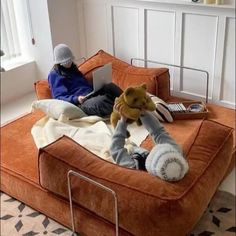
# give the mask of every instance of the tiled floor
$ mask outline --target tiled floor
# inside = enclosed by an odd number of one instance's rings
[[[51,236],[55,235],[66,236],[73,236],[72,231],[43,214],[33,209],[21,202],[11,197],[4,193],[0,192],[1,200],[1,205],[0,226],[1,236],[21,236],[46,235]],[[195,236],[199,235],[206,236],[210,235],[219,236],[234,236],[236,231],[235,224],[235,200],[233,195],[229,193],[221,191],[217,191],[201,218],[192,231],[186,235],[191,236]]]
[[[32,102],[36,99],[34,93],[30,93],[20,99],[17,100],[8,104],[5,104],[1,106],[1,124],[3,124],[13,119],[31,111],[31,106]],[[236,172],[235,167],[234,169],[230,174],[223,182],[218,189],[223,190],[229,192],[235,195],[235,182]]]
[[[1,207],[0,228],[1,236],[26,236],[43,235],[54,236],[52,235],[69,236],[73,236],[72,231],[56,222],[50,218],[13,198],[4,193],[0,192],[1,198]]]

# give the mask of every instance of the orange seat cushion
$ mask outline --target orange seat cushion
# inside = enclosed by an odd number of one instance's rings
[[[216,122],[205,120],[200,125],[193,133],[192,143],[187,151],[187,156],[190,168],[188,173],[185,178],[178,182],[174,183],[166,182],[146,172],[127,168],[105,161],[94,155],[84,148],[69,138],[65,137],[41,150],[39,163],[40,175],[40,182],[43,187],[58,195],[68,199],[67,178],[67,171],[74,170],[99,182],[112,189],[116,192],[118,198],[119,216],[119,226],[134,235],[182,236],[187,234],[197,222],[200,218],[224,176],[231,161],[233,141],[232,129]],[[83,180],[72,177],[73,200],[79,205],[98,215],[108,221],[114,223],[113,199],[111,195],[95,186]]]

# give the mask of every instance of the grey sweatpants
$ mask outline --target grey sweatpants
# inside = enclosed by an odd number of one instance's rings
[[[119,97],[123,91],[116,85],[114,83],[110,83],[105,85],[104,84],[103,88],[98,91],[89,98],[82,103],[79,107],[88,115],[97,115],[103,117],[110,115],[112,113],[113,109],[114,102],[116,97]]]
[[[119,120],[116,127],[114,134],[112,138],[112,141],[110,149],[113,160],[118,164],[125,167],[134,168],[138,169],[138,163],[136,159],[132,158],[132,154],[128,154],[128,152],[126,148],[124,148],[126,135],[127,125],[123,120]],[[181,153],[183,153],[181,149],[175,141],[168,133],[158,119],[150,112],[145,112],[140,118],[142,122],[142,123],[148,131],[154,141],[156,145],[159,144],[163,144],[167,143],[172,145],[175,149]],[[140,147],[135,147],[134,151],[135,153],[139,153],[141,155],[146,155],[146,157],[149,153],[148,151]]]

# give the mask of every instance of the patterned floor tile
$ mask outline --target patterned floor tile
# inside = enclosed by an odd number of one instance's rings
[[[1,236],[23,236],[46,235],[51,236],[55,235],[66,236],[73,236],[72,231],[37,211],[29,207],[4,193],[0,192],[1,200],[1,213],[0,217],[1,229]],[[235,236],[236,232],[235,221],[235,196],[229,193],[222,191],[218,191],[212,200],[201,219],[189,236]]]
[[[53,220],[29,207],[13,198],[3,193],[1,195],[1,215],[0,219],[1,227],[1,236],[17,236],[21,235],[23,236],[46,235],[50,236],[54,235],[67,236],[73,236],[72,231],[65,227],[59,224]]]

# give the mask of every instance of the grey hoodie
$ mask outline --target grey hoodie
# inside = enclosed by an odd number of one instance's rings
[[[113,160],[119,165],[131,168],[146,170],[145,166],[145,162],[147,157],[149,153],[146,149],[136,146],[131,154],[129,154],[126,148],[124,148],[126,136],[127,125],[124,120],[120,119],[117,124],[114,134],[112,138],[112,141],[110,149]],[[144,112],[140,118],[142,123],[148,131],[156,145],[159,144],[165,144],[167,143],[171,145],[181,154],[183,153],[181,149],[174,140],[168,133],[163,126],[155,116],[150,112]]]

